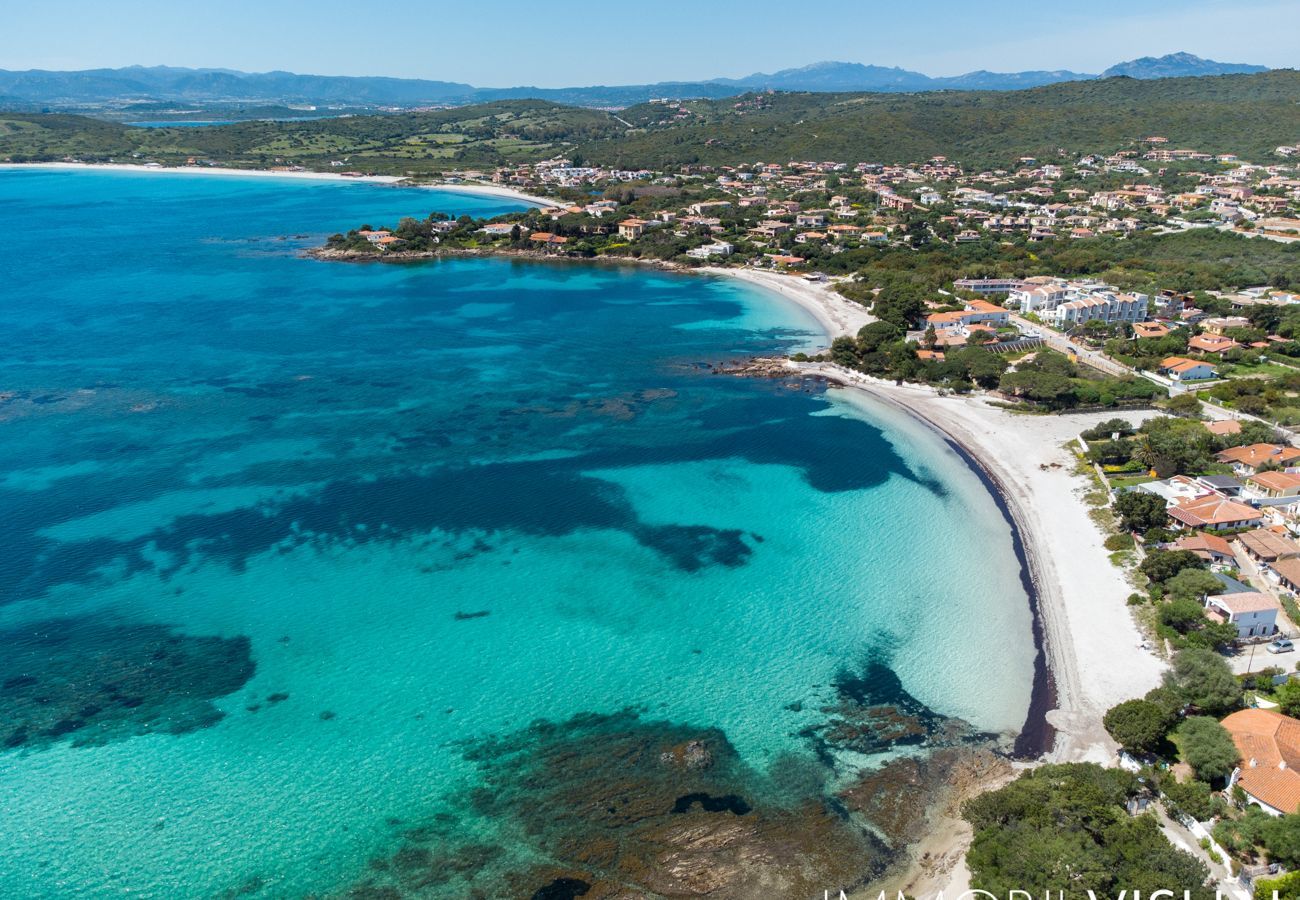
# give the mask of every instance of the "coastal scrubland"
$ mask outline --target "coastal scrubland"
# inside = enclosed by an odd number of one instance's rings
[[[198,155],[241,166],[271,165],[273,161],[319,167],[346,156],[355,166],[386,173],[431,172],[443,167],[507,164],[567,154],[613,166],[720,165],[791,159],[898,162],[945,154],[973,165],[994,164],[1022,154],[1054,159],[1059,153],[1087,152],[1099,146],[1124,145],[1151,131],[1207,151],[1263,155],[1300,133],[1299,73],[1285,70],[1258,74],[1144,81],[1122,78],[1060,84],[1023,91],[902,94],[763,93],[684,103],[684,115],[664,104],[642,104],[617,114],[532,100],[509,100],[442,110],[297,121],[258,121],[200,128],[135,128],[79,116],[20,113],[0,114],[0,157],[13,161],[58,159],[68,155],[101,159],[140,156],[167,162]]]

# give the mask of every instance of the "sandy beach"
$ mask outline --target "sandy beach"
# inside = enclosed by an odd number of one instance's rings
[[[412,185],[418,187],[445,190],[453,192],[486,196],[518,201],[543,208],[553,208],[561,205],[557,200],[529,194],[511,188],[495,185],[472,183],[457,183],[459,184]]]
[[[1037,610],[1056,699],[1045,719],[1056,729],[1055,742],[1043,761],[1112,763],[1117,748],[1101,724],[1105,711],[1118,702],[1140,696],[1158,684],[1166,663],[1141,646],[1141,635],[1125,600],[1132,591],[1121,570],[1111,564],[1102,531],[1092,522],[1081,496],[1091,485],[1075,473],[1073,454],[1064,446],[1081,431],[1114,415],[1110,413],[1046,416],[1012,414],[979,397],[941,396],[931,388],[913,385],[898,386],[822,364],[806,364],[800,368],[822,374],[845,385],[845,397],[868,412],[878,403],[908,412],[962,447],[997,486],[1018,528],[1037,595]],[[936,823],[936,833],[913,849],[914,864],[901,882],[909,895],[961,892],[969,887],[963,853],[972,835],[968,826],[953,814]],[[1135,421],[1150,417],[1150,412],[1127,412],[1124,416]]]
[[[338,173],[306,171],[289,171],[200,166],[168,166],[103,163],[44,162],[40,163],[0,163],[0,170],[22,170],[27,169],[116,171],[224,177],[248,177],[397,185],[506,199],[544,208],[557,206],[557,201],[494,185],[472,184],[413,184],[402,176],[370,175],[351,176]]]
[[[1075,472],[1075,456],[1066,446],[1086,428],[1117,415],[1138,423],[1155,414],[1151,410],[1053,415],[1016,414],[1000,408],[980,396],[945,396],[923,385],[897,385],[827,364],[791,364],[802,371],[820,374],[843,386],[845,398],[869,412],[881,403],[914,416],[962,449],[981,469],[1000,494],[1016,526],[1037,597],[1036,609],[1054,697],[1044,717],[1055,730],[1055,740],[1043,761],[1113,763],[1117,748],[1101,724],[1105,711],[1121,701],[1141,696],[1159,683],[1166,664],[1152,652],[1142,648],[1142,635],[1126,603],[1132,589],[1123,572],[1112,564],[1104,544],[1105,534],[1092,520],[1083,496],[1093,485]],[[935,833],[914,849],[914,864],[899,883],[912,895],[960,892],[969,887],[963,852],[971,837],[969,827],[953,814],[935,823]],[[870,318],[865,312],[844,310],[826,295],[855,307],[823,285],[772,280],[784,277],[730,271],[812,311],[826,329],[828,339],[854,332]]]
[[[877,320],[861,305],[851,301],[834,291],[832,282],[812,282],[797,276],[745,268],[706,267],[696,271],[736,278],[763,287],[798,305],[816,318],[827,335],[827,343],[840,335],[855,335],[862,326]]]

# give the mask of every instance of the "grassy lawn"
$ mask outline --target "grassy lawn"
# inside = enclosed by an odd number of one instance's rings
[[[1126,488],[1159,480],[1146,474],[1137,474],[1135,475],[1108,475],[1107,477],[1113,489]]]

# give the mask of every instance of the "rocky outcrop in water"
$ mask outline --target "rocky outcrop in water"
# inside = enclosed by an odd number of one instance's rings
[[[468,878],[448,874],[446,838],[409,832],[395,857],[377,861],[359,896],[441,896],[582,897],[586,899],[695,897],[738,898],[806,896],[863,883],[888,863],[881,842],[820,795],[783,800],[765,777],[745,766],[720,730],[644,720],[631,712],[607,716],[580,716],[563,723],[541,722],[524,731],[467,748],[467,757],[479,765],[483,783],[464,798],[476,814],[501,824],[504,834],[527,836],[527,856],[551,860],[550,866],[524,865],[496,856],[480,875]]]
[[[182,734],[215,724],[225,714],[210,701],[240,689],[255,671],[248,637],[189,636],[161,625],[124,623],[93,616],[44,621],[0,631],[0,746],[7,750],[40,749],[62,740],[79,745],[100,744],[148,733]]]

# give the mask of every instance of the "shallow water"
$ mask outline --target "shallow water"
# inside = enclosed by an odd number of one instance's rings
[[[1,813],[0,896],[296,896],[356,884],[425,825],[425,847],[477,840],[464,875],[556,850],[528,833],[520,811],[539,801],[519,786],[570,746],[531,722],[635,710],[642,725],[576,726],[583,740],[625,748],[707,729],[735,755],[686,797],[688,815],[725,815],[766,798],[783,805],[870,760],[859,748],[829,747],[820,739],[839,676],[882,661],[921,704],[987,732],[1014,732],[1026,716],[1033,659],[1029,612],[1006,521],[975,475],[934,434],[889,410],[845,404],[817,387],[712,376],[703,364],[805,344],[817,327],[804,313],[746,284],[644,271],[482,259],[395,266],[318,263],[298,254],[330,232],[432,210],[490,216],[511,207],[482,197],[368,185],[114,173],[0,171],[0,224],[8,239],[0,311],[0,638],[14,650],[0,666]],[[492,785],[498,804],[464,801],[477,784]],[[512,749],[509,764],[483,749],[494,735]],[[410,891],[466,895],[463,882]]]

